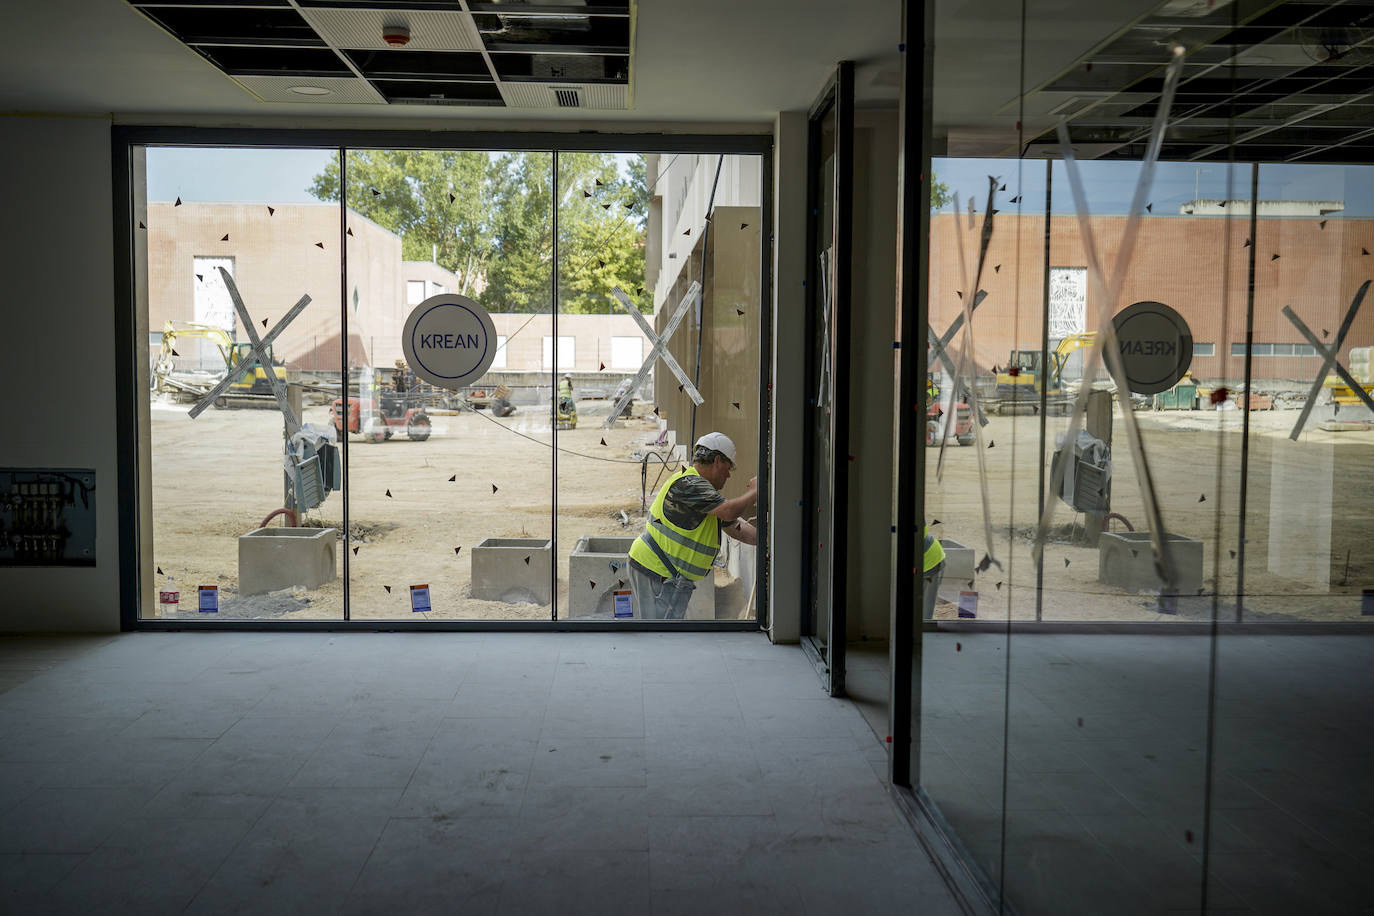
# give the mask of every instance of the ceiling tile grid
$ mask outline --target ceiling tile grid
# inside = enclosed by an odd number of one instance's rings
[[[589,84],[556,84],[524,81],[520,82],[503,82],[500,86],[502,96],[507,106],[514,108],[564,108],[571,107],[589,109],[614,110],[627,108],[627,86],[597,83]],[[568,92],[575,95],[577,104],[569,104]],[[559,93],[565,94],[560,102]]]
[[[391,50],[382,38],[385,26],[402,25],[409,27],[410,40],[405,46],[405,51],[482,51],[484,46],[470,15],[463,12],[388,10],[323,9],[306,7],[301,10],[303,17],[320,36],[333,47],[345,49],[368,49]]]
[[[270,102],[482,106],[626,110],[629,102],[632,0],[561,0],[553,6],[519,2],[473,3],[474,13],[463,3],[440,4],[423,0],[348,0],[127,0],[129,4],[259,99]],[[389,44],[383,36],[399,34],[404,40]]]
[[[239,76],[230,77],[259,99],[268,102],[304,102],[344,104],[378,104],[386,101],[368,81],[354,78],[328,78],[312,77],[308,79],[292,76]],[[322,89],[328,92],[299,91],[304,90]]]

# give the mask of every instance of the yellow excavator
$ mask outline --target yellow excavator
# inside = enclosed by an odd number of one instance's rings
[[[226,392],[226,396],[259,398],[272,396],[272,386],[266,369],[254,359],[251,343],[234,341],[225,330],[216,326],[169,320],[163,326],[159,354],[153,369],[153,389],[159,392],[175,391],[180,393],[194,395],[208,390],[173,379],[174,360],[177,355],[175,347],[177,339],[192,338],[206,339],[214,343],[224,361],[226,373],[233,370],[245,359],[253,360],[252,369],[239,377]],[[284,382],[287,376],[284,367],[275,364],[270,343],[266,351],[272,373]]]
[[[1374,394],[1374,347],[1359,347],[1350,349],[1347,370],[1354,381],[1356,381],[1366,394]],[[1355,389],[1351,387],[1337,373],[1331,372],[1324,381],[1324,386],[1331,391],[1333,403],[1343,406],[1360,405],[1364,402]]]
[[[996,374],[996,413],[1005,413],[1008,408],[1027,407],[1038,412],[1041,387],[1045,386],[1046,404],[1048,412],[1064,412],[1071,400],[1062,387],[1062,374],[1069,358],[1075,351],[1095,345],[1096,332],[1068,335],[1061,340],[1049,355],[1050,363],[1047,385],[1044,381],[1046,374],[1041,363],[1040,349],[1011,351],[1006,368]]]

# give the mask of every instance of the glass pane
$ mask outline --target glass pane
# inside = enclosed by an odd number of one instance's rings
[[[559,153],[560,310],[557,321],[562,366],[557,400],[559,617],[575,619],[754,619],[755,547],[739,539],[753,540],[756,508],[742,508],[745,525],[717,533],[718,520],[707,512],[718,499],[738,499],[757,472],[760,278],[760,165],[757,157],[657,154]],[[709,432],[721,433],[733,442],[733,470],[725,458],[693,466],[692,443]],[[663,534],[656,542],[683,576],[681,586],[662,582],[666,567],[655,553],[633,554],[632,545],[656,523]],[[662,509],[655,512],[656,497],[677,471],[694,466],[706,481],[677,483]],[[652,349],[660,337],[685,378],[680,378]],[[698,389],[703,403],[695,407],[686,386]],[[700,300],[688,295],[694,284],[705,291]]]
[[[1261,209],[1256,232],[1257,264],[1253,314],[1256,339],[1291,340],[1292,356],[1252,359],[1250,390],[1267,397],[1249,414],[1247,496],[1244,537],[1235,539],[1236,575],[1224,605],[1224,619],[1246,622],[1357,622],[1374,615],[1374,569],[1367,556],[1374,534],[1374,503],[1368,483],[1370,411],[1358,392],[1374,386],[1370,363],[1374,324],[1367,300],[1370,200],[1374,170],[1367,166],[1259,165],[1259,198],[1284,204]],[[1371,891],[1367,870],[1352,851],[1366,845],[1371,811],[1367,787],[1370,647],[1362,635],[1297,635],[1226,635],[1218,639],[1208,895],[1258,909],[1345,912],[1365,907]],[[1351,386],[1315,348],[1329,348],[1359,387]],[[1232,366],[1231,375],[1243,383],[1243,366]]]
[[[340,368],[339,207],[307,194],[314,176],[338,164],[332,151],[149,147],[134,156],[146,166],[135,178],[139,288],[147,320],[152,391],[148,442],[151,459],[152,538],[158,601],[145,615],[179,619],[338,620],[344,613],[340,531],[342,474],[327,414]],[[304,425],[299,434],[282,410],[283,402]]]
[[[552,619],[552,486],[551,433],[545,412],[551,377],[541,362],[539,337],[550,332],[551,197],[549,153],[383,149],[349,151],[347,162],[350,238],[348,282],[350,618],[354,619]],[[404,359],[402,336],[414,291],[467,296],[490,312],[502,352],[485,377],[455,392],[417,380]]]

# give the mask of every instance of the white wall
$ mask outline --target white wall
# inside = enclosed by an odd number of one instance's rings
[[[851,289],[849,454],[848,521],[847,635],[851,638],[887,639],[889,635],[892,507],[893,399],[897,193],[897,111],[856,111],[854,146],[853,267]]]
[[[805,359],[796,358],[809,347],[805,336],[806,184],[807,121],[805,112],[782,112],[775,121],[774,173],[774,221],[776,241],[774,246],[772,319],[773,335],[771,358],[773,423],[771,431],[769,546],[770,636],[774,643],[797,642],[800,637],[804,549],[801,540],[802,512],[798,504],[804,491],[801,457],[804,449]]]
[[[117,631],[119,623],[116,424],[113,246],[109,120],[98,118],[77,119],[0,117],[0,173],[7,177],[5,220],[0,221],[0,272],[4,285],[0,362],[7,379],[4,430],[0,437],[0,466],[92,467],[97,473],[97,565],[93,568],[0,568],[0,631]]]

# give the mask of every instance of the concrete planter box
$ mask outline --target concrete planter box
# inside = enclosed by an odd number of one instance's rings
[[[337,528],[317,528],[285,527],[281,528],[259,528],[238,538],[238,592],[242,595],[260,594],[297,586],[312,590],[337,577]]]
[[[968,588],[970,580],[974,579],[977,562],[974,549],[952,539],[939,538],[946,555],[942,581],[942,586],[955,590]]]
[[[487,538],[478,543],[472,550],[471,598],[510,603],[530,603],[545,605],[551,604],[552,542],[548,539],[502,538]]]
[[[629,548],[637,537],[615,536],[584,536],[578,540],[569,560],[569,597],[567,617],[613,618],[612,592],[620,580],[625,582],[625,589],[630,587],[627,565]],[[713,575],[697,583],[686,612],[686,619],[710,620],[715,618],[715,590]]]
[[[619,581],[625,582],[624,588],[629,588],[628,550],[636,538],[623,536],[585,536],[579,539],[569,559],[569,606],[567,611],[568,617],[613,617],[612,593],[618,586]]]
[[[1153,553],[1148,532],[1133,532],[1111,533],[1103,532],[1099,541],[1099,582],[1133,592],[1157,591],[1163,586],[1154,567]],[[1203,544],[1200,540],[1167,533],[1164,537],[1164,546],[1168,552],[1178,580],[1170,594],[1179,595],[1196,595],[1202,586],[1203,570]]]

